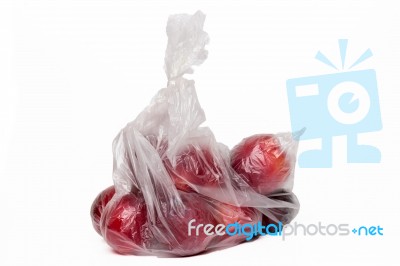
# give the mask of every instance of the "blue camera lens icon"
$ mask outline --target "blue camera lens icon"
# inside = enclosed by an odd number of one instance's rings
[[[372,69],[367,70],[353,71],[291,79],[287,80],[287,91],[291,121],[292,131],[305,130],[300,138],[301,140],[316,139],[321,139],[322,146],[320,150],[312,150],[302,153],[299,157],[299,166],[317,168],[332,167],[332,140],[333,136],[347,135],[347,163],[379,163],[381,157],[380,152],[376,147],[365,145],[358,145],[357,140],[357,133],[372,132],[382,129],[381,117],[376,77],[376,72]]]

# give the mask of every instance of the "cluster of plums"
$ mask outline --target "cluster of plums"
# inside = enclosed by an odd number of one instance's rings
[[[162,156],[164,166],[176,187],[185,208],[181,211],[165,206],[156,212],[149,213],[145,199],[139,189],[135,191],[121,196],[117,196],[113,185],[99,194],[94,201],[91,208],[91,216],[93,225],[95,229],[116,252],[123,254],[142,254],[152,250],[165,250],[172,254],[183,256],[196,254],[202,252],[218,243],[222,246],[227,246],[244,241],[246,237],[242,235],[231,236],[225,235],[208,235],[201,231],[196,235],[188,235],[188,222],[195,218],[197,224],[227,225],[234,223],[243,224],[247,223],[254,224],[261,222],[265,224],[275,223],[280,220],[283,224],[290,222],[298,212],[296,208],[270,208],[265,205],[276,218],[272,219],[255,208],[238,206],[222,202],[198,192],[198,188],[207,189],[222,187],[225,182],[229,182],[235,186],[235,178],[225,175],[213,154],[208,148],[190,144],[175,156],[173,164],[166,156]],[[263,195],[275,200],[298,204],[296,197],[289,191],[285,191],[285,185],[293,172],[294,162],[276,136],[271,134],[261,134],[246,138],[233,148],[230,153],[230,167],[244,184],[256,193]]]

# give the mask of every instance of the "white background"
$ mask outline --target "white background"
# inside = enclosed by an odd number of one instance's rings
[[[386,261],[388,265],[398,265],[399,217],[399,115],[400,19],[393,1],[116,1],[61,0],[57,1],[14,1],[0,1],[0,195],[1,265],[211,265],[334,265],[376,265]],[[349,237],[296,236],[283,241],[279,238],[265,237],[256,241],[204,255],[179,259],[162,259],[154,257],[121,256],[114,253],[92,228],[89,213],[91,202],[99,191],[112,184],[112,164],[111,141],[121,128],[135,117],[166,82],[162,67],[166,41],[165,27],[169,13],[193,13],[199,8],[207,15],[205,27],[211,38],[208,60],[196,70],[194,77],[199,97],[207,116],[207,124],[212,128],[218,140],[232,147],[243,138],[255,133],[289,131],[290,123],[285,85],[286,79],[335,72],[313,58],[318,50],[323,51],[335,64],[340,62],[337,38],[349,38],[348,59],[352,62],[369,47],[375,55],[356,69],[375,68],[377,75],[383,125],[383,131],[364,135],[361,140],[378,147],[382,153],[382,163],[351,165],[346,163],[345,137],[334,139],[334,167],[330,169],[297,169],[294,190],[301,202],[301,210],[295,221],[306,223],[347,223],[351,225],[379,225],[384,228],[384,237]]]

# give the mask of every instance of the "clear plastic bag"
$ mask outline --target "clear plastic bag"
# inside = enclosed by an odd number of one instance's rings
[[[101,217],[96,216],[102,236],[117,252],[124,254],[170,256],[185,256],[192,255],[216,248],[232,246],[255,237],[248,234],[234,234],[234,226],[228,230],[229,225],[246,225],[250,231],[250,225],[282,222],[289,223],[298,212],[299,204],[292,190],[297,147],[297,143],[291,133],[272,135],[256,135],[244,140],[231,151],[227,146],[217,142],[211,130],[200,125],[205,121],[205,115],[199,103],[193,81],[185,78],[183,74],[192,73],[192,66],[201,64],[207,57],[205,46],[209,40],[208,35],[203,29],[205,15],[199,11],[193,15],[182,14],[170,16],[167,25],[168,43],[165,58],[165,69],[168,80],[167,87],[160,90],[145,109],[117,135],[113,142],[113,179],[116,192],[108,203],[101,202]]]

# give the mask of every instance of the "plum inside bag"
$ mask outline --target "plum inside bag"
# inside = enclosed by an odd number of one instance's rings
[[[168,43],[165,56],[165,70],[168,80],[167,87],[160,90],[135,120],[127,124],[113,140],[113,177],[115,193],[111,200],[103,209],[99,223],[102,236],[116,252],[123,254],[167,256],[187,256],[218,248],[233,246],[257,236],[255,232],[245,234],[235,234],[236,227],[230,225],[247,225],[287,224],[296,216],[300,205],[292,190],[297,148],[297,144],[291,133],[255,135],[245,139],[231,150],[226,146],[217,142],[211,130],[200,125],[205,121],[205,114],[199,103],[193,81],[185,78],[183,75],[193,73],[192,66],[202,64],[207,57],[205,46],[209,40],[208,34],[203,30],[205,15],[199,11],[192,15],[182,14],[169,16],[167,27]]]

